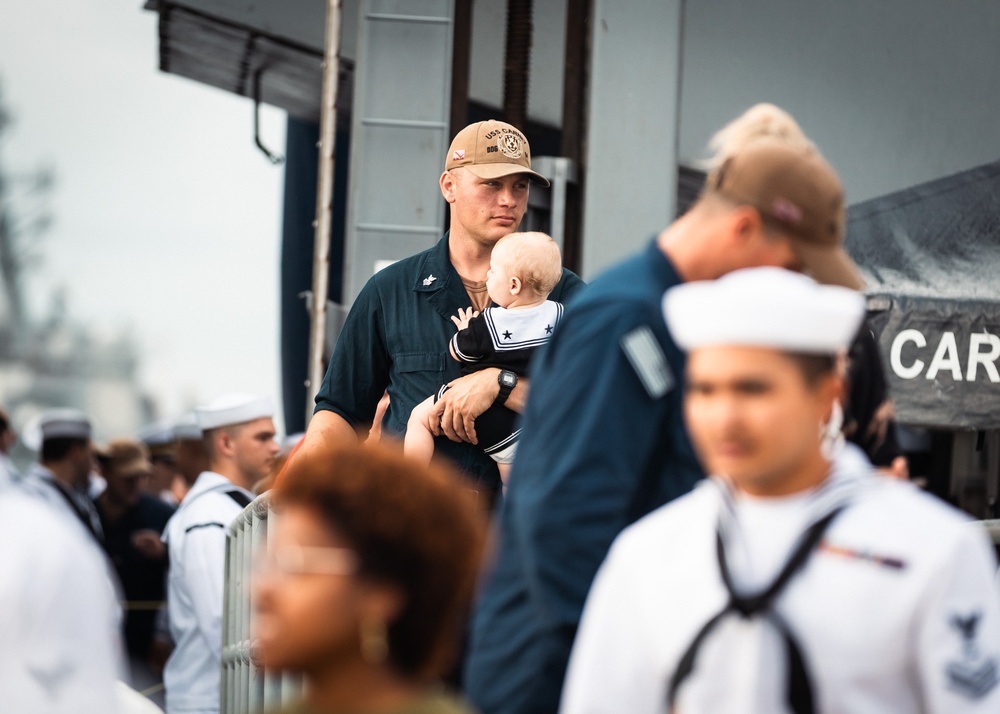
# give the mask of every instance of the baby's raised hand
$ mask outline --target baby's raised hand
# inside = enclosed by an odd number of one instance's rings
[[[460,308],[457,316],[452,316],[450,319],[456,326],[459,331],[467,328],[470,320],[478,316],[479,312],[474,310],[470,305],[469,308],[465,309]]]

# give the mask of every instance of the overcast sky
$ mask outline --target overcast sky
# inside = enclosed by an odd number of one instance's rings
[[[70,316],[104,334],[133,329],[142,355],[141,381],[157,402],[163,417],[174,417],[183,408],[230,391],[266,393],[279,400],[278,285],[283,168],[272,166],[253,144],[253,102],[158,70],[157,15],[142,9],[143,0],[68,0],[53,2],[0,1],[0,92],[16,123],[1,148],[6,169],[30,169],[46,163],[55,166],[56,182],[50,205],[55,221],[43,242],[44,264],[29,277],[33,314],[44,312],[53,286],[65,286]],[[265,143],[281,152],[284,147],[284,114],[272,109],[264,115]]]

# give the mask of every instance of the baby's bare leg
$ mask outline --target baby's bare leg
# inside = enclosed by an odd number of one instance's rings
[[[432,395],[412,409],[408,420],[406,433],[404,439],[404,455],[422,463],[429,463],[434,454],[434,437],[427,427],[427,419],[434,404],[434,398]]]

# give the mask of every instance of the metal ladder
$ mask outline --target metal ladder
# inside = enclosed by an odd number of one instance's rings
[[[432,246],[444,232],[444,203],[437,185],[449,142],[454,0],[361,0],[359,19],[345,253],[344,305],[349,306],[370,276],[379,268]]]

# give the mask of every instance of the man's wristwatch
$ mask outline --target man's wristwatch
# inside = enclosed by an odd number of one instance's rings
[[[517,384],[518,380],[517,374],[508,370],[501,370],[498,376],[498,381],[500,388],[494,404],[503,405],[507,400],[511,392]]]

